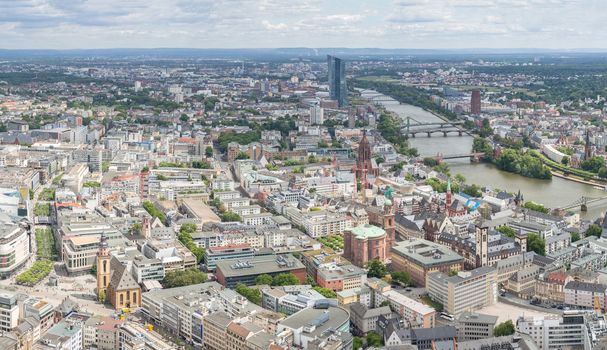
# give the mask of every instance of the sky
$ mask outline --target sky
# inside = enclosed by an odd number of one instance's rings
[[[585,48],[607,48],[607,0],[301,0],[0,0],[0,48],[13,49],[156,48],[234,48],[319,47],[456,49],[461,48],[541,48],[562,49]]]

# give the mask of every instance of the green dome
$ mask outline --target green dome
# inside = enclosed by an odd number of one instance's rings
[[[361,225],[354,228],[350,231],[356,236],[357,239],[376,238],[380,237],[385,235],[385,230],[379,227],[368,224],[364,224],[366,225]]]

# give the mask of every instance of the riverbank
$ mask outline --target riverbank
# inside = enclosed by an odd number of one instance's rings
[[[556,171],[552,170],[551,173],[554,176],[571,181],[573,181],[579,183],[594,186],[598,186],[603,187],[606,185],[603,183],[588,181],[584,180],[574,175],[566,175]]]

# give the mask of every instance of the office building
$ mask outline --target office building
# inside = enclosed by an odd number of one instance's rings
[[[392,266],[395,271],[404,271],[409,273],[414,283],[419,286],[426,286],[426,274],[437,271],[447,274],[452,271],[456,272],[463,269],[464,258],[442,245],[421,239],[411,239],[405,241],[399,242],[391,248]]]
[[[324,109],[317,105],[310,107],[310,124],[313,125],[322,125],[324,121]]]
[[[305,266],[290,254],[275,256],[259,256],[244,260],[230,260],[217,262],[216,273],[217,281],[222,285],[228,288],[234,288],[239,282],[249,286],[255,285],[255,280],[257,276],[265,274],[269,275],[273,277],[283,273],[292,273],[299,279],[300,283],[304,282],[306,275]]]
[[[480,115],[481,113],[481,99],[480,90],[475,89],[477,90],[473,90],[471,95],[470,110],[471,114],[476,115]]]
[[[493,333],[498,317],[494,316],[469,312],[462,312],[457,319],[457,332],[458,341],[465,341],[476,340],[493,337]]]
[[[11,275],[20,267],[25,264],[31,255],[30,238],[26,229],[10,219],[3,214],[0,214],[0,277],[5,278]]]
[[[209,247],[205,250],[204,259],[205,268],[209,271],[215,271],[218,262],[223,261],[231,261],[239,259],[248,259],[254,257],[254,251],[250,244],[232,244],[221,246]]]
[[[337,101],[339,107],[343,107],[347,105],[347,90],[345,68],[345,61],[339,58],[333,56],[327,55],[328,69],[328,78],[330,93],[330,99]]]
[[[584,311],[566,311],[562,316],[526,317],[519,317],[516,323],[516,328],[518,332],[525,334],[531,337],[539,348],[543,350],[554,349],[591,349],[588,329],[586,325]]]
[[[429,306],[406,296],[394,290],[387,290],[380,293],[376,293],[374,303],[374,307],[379,307],[384,301],[388,301],[392,310],[405,320],[407,324],[413,327],[430,328],[435,326],[436,314],[436,310]]]
[[[19,307],[17,303],[17,298],[16,294],[11,292],[2,290],[0,293],[0,331],[5,332],[9,332],[16,327],[17,327],[19,318]]]
[[[427,275],[426,287],[429,295],[432,299],[443,304],[444,310],[450,314],[458,315],[466,311],[472,311],[496,303],[498,294],[497,272],[494,267],[483,267],[468,271],[459,271],[456,275],[452,276],[441,272],[432,272]]]

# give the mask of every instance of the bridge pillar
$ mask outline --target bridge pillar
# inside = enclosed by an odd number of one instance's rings
[[[414,138],[416,137],[416,133],[411,133],[411,137]]]
[[[431,132],[427,132],[428,139],[429,138],[431,137]]]
[[[443,136],[446,137],[447,137],[447,131],[443,131]]]
[[[463,134],[461,130],[458,131],[459,136],[463,136],[461,135]]]
[[[582,212],[587,212],[588,210],[587,205],[585,204],[581,204],[581,208],[580,208]]]

